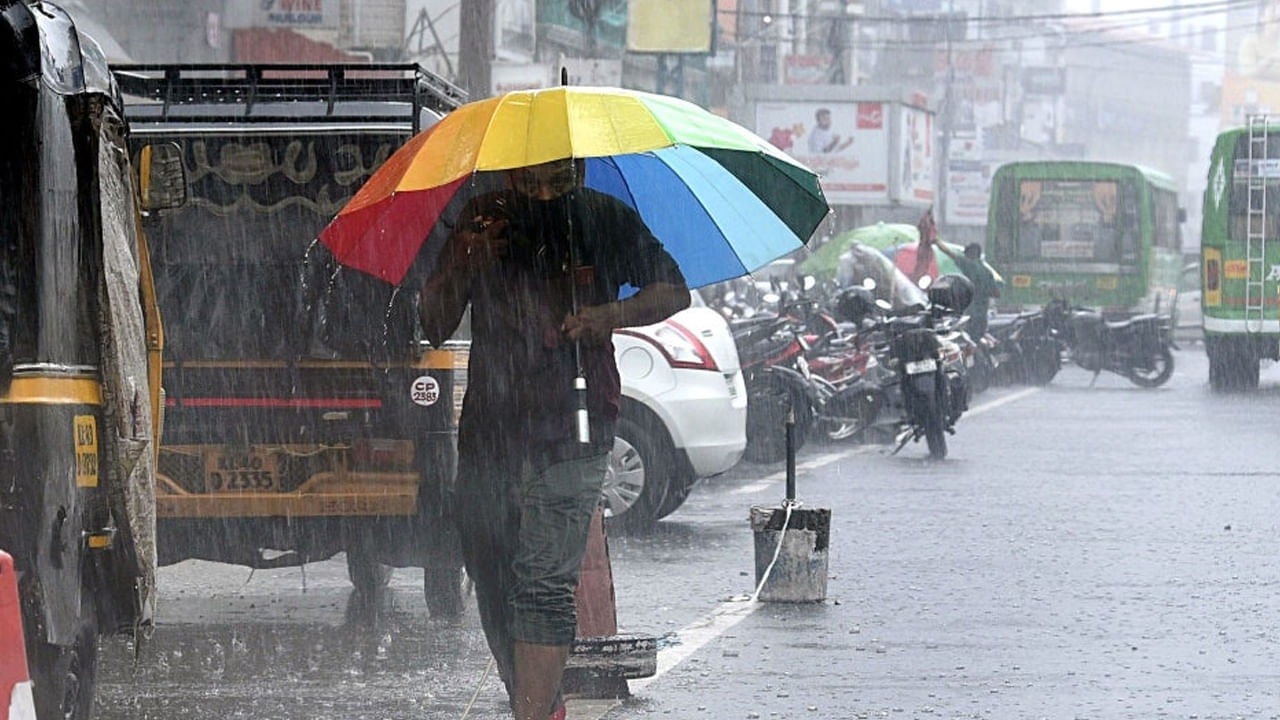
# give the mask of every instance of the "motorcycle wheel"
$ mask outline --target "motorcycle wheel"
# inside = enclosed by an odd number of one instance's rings
[[[775,375],[767,374],[751,382],[747,389],[746,445],[743,458],[749,462],[760,464],[780,462],[786,458],[785,424],[788,411],[794,402],[796,417],[794,435],[795,449],[799,450],[804,444],[811,415],[807,401],[802,394],[794,391],[790,383]]]
[[[915,402],[920,403],[916,410],[918,420],[923,427],[927,446],[930,456],[940,460],[945,458],[948,452],[945,428],[945,396],[936,389],[929,391],[919,392]]]
[[[1024,356],[1025,368],[1024,372],[1026,382],[1031,385],[1044,386],[1051,382],[1061,368],[1061,354],[1053,344],[1043,344],[1035,347]]]
[[[1141,387],[1150,388],[1158,387],[1168,381],[1172,374],[1174,367],[1174,360],[1171,349],[1166,345],[1155,358],[1151,368],[1147,369],[1137,368],[1130,368],[1128,376],[1133,383]]]
[[[928,399],[929,406],[926,410],[925,436],[930,456],[937,460],[945,459],[948,451],[943,418],[943,410],[935,394]]]

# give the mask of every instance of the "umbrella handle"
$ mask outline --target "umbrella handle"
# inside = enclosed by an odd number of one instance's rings
[[[576,419],[577,441],[584,444],[590,442],[589,418],[587,407],[587,382],[583,376],[579,375],[574,380],[573,386],[577,404],[575,413]]]

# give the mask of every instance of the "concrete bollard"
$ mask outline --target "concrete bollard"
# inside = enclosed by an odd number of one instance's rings
[[[750,513],[750,521],[754,537],[756,586],[760,588],[758,599],[765,602],[818,602],[826,599],[831,512],[829,508],[807,508],[793,507],[788,521],[786,507],[772,507],[752,506]],[[768,569],[771,562],[775,562],[772,571]],[[768,578],[760,585],[768,571]],[[777,547],[781,535],[781,548]]]

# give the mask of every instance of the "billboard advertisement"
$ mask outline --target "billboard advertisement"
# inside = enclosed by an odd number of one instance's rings
[[[889,157],[892,102],[818,101],[757,102],[755,128],[757,133],[819,174],[823,191],[832,205],[886,204],[890,199]]]
[[[1274,114],[1280,111],[1280,0],[1262,0],[1256,3],[1242,3],[1227,10],[1227,65],[1223,81],[1221,101],[1221,126],[1226,127],[1244,125],[1251,114]]]
[[[893,198],[903,203],[928,205],[933,203],[935,198],[935,144],[933,114],[923,109],[901,105],[899,114],[901,130],[897,137],[895,158],[901,158],[901,164],[896,176],[899,187]]]
[[[995,163],[973,160],[951,159],[947,172],[945,215],[945,224],[950,225],[981,226],[986,225],[992,178]]]
[[[678,53],[710,53],[712,45],[712,29],[715,23],[713,0],[629,0],[627,7],[626,49],[631,52]]]

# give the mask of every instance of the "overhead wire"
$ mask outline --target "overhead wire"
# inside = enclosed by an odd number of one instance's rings
[[[1006,18],[1007,29],[1019,31],[1013,34],[995,34],[985,33],[979,36],[949,39],[952,47],[962,49],[978,46],[1023,42],[1048,37],[1060,37],[1066,34],[1090,34],[1122,31],[1147,27],[1154,21],[1149,19],[1089,27],[1079,27],[1047,25],[1036,26]],[[893,47],[931,49],[946,41],[946,38],[913,39],[898,38],[878,38],[873,41],[877,47]],[[1161,22],[1181,22],[1220,14],[1222,10],[1207,10],[1199,9],[1183,13],[1171,13]],[[1114,41],[1120,44],[1133,42],[1152,43],[1175,37],[1198,35],[1208,28],[1194,28],[1187,32]],[[764,39],[777,31],[777,22],[769,27],[748,35],[739,35],[738,42]],[[1264,25],[1267,21],[1258,20],[1245,25],[1234,26],[1230,29],[1238,29]],[[934,17],[929,22],[944,26],[948,21]],[[777,42],[788,42],[794,38],[778,37]],[[968,21],[957,21],[956,25],[965,25]],[[837,19],[822,18],[829,22]],[[848,45],[841,45],[841,49],[847,49]],[[1186,9],[1199,6],[1182,6]]]
[[[1186,10],[1209,9],[1212,13],[1239,7],[1257,7],[1257,0],[1210,0],[1202,3],[1154,6],[1121,10],[1080,13],[1044,13],[1038,14],[965,16],[964,23],[999,23],[1084,19],[1099,19],[1146,14],[1160,14]],[[771,21],[775,23],[781,20],[812,20],[826,21],[843,18],[859,23],[894,24],[936,23],[947,15],[939,13],[912,15],[881,15],[877,16],[812,13],[777,13],[759,10],[744,10],[740,7],[718,9],[717,14]]]

